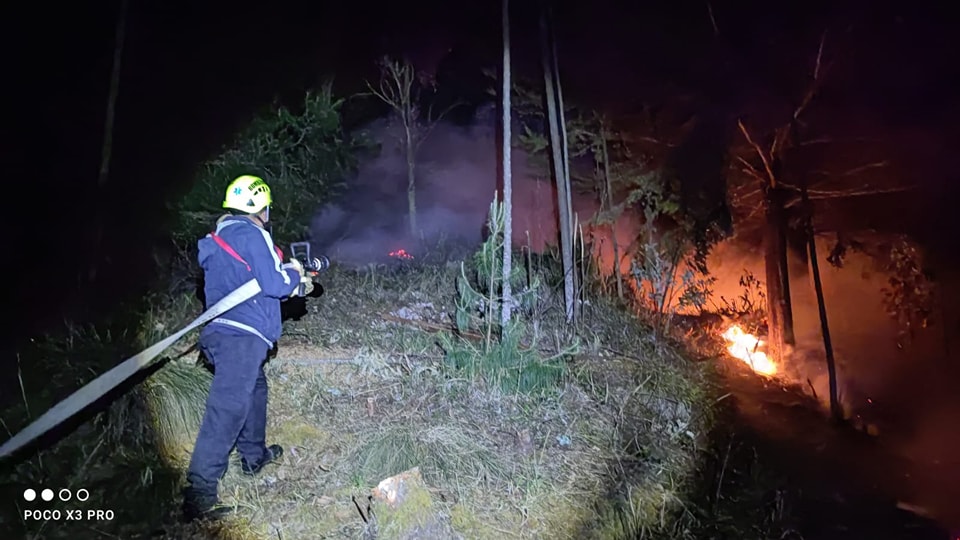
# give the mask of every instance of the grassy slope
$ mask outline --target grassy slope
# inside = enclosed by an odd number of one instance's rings
[[[167,537],[274,538],[359,538],[365,527],[353,499],[363,502],[378,481],[417,465],[423,471],[439,511],[463,537],[627,538],[643,530],[669,532],[698,463],[697,451],[708,423],[704,375],[670,349],[651,342],[647,331],[621,309],[596,299],[586,310],[581,334],[586,344],[570,365],[569,375],[559,388],[536,395],[506,393],[499,387],[458,376],[445,369],[436,331],[450,324],[459,265],[419,266],[400,265],[357,271],[333,270],[325,276],[326,295],[308,301],[306,316],[287,323],[281,350],[268,367],[271,390],[269,440],[286,446],[286,457],[255,480],[240,476],[235,460],[222,485],[221,496],[238,507],[238,519],[216,531],[173,524],[179,478],[189,457],[208,376],[193,364],[193,355],[164,367],[137,395],[155,411],[153,426],[133,450],[114,451],[127,443],[95,447],[99,431],[79,432],[59,446],[83,451],[58,458],[46,450],[44,468],[54,460],[74,464],[74,485],[90,486],[94,476],[111,496],[97,506],[114,508],[118,517],[110,523],[47,524],[42,537],[61,538],[98,530],[129,537],[163,529]],[[20,478],[39,479],[41,468],[33,461],[19,466]],[[540,329],[554,328],[556,308],[543,313]],[[146,326],[161,336],[166,328],[153,321]],[[137,399],[131,398],[124,410],[138,411]],[[12,515],[4,526],[20,527]],[[41,525],[29,522],[28,529],[36,532]],[[184,398],[181,388],[195,389]],[[158,446],[165,459],[155,459]],[[414,321],[384,320],[384,316]]]
[[[575,361],[572,380],[562,388],[541,396],[510,395],[482,383],[445,376],[435,330],[454,309],[457,266],[383,269],[361,273],[341,272],[327,276],[327,295],[311,302],[311,313],[300,321],[288,323],[288,343],[273,363],[272,433],[277,441],[292,448],[288,461],[298,473],[290,476],[283,465],[262,480],[245,482],[236,502],[250,505],[248,515],[265,529],[278,528],[288,537],[328,537],[361,532],[363,525],[351,496],[364,497],[379,480],[419,465],[456,530],[466,537],[583,537],[585,528],[602,537],[611,537],[619,522],[593,523],[594,506],[606,506],[620,489],[611,478],[627,478],[639,488],[635,510],[643,521],[655,521],[664,502],[672,502],[693,463],[689,451],[694,441],[679,427],[699,404],[688,403],[675,407],[668,403],[673,396],[692,396],[695,388],[677,363],[670,371],[652,361],[646,365],[599,350],[586,351]],[[593,310],[595,329],[638,343],[610,343],[614,336],[604,336],[607,348],[639,347],[639,331],[631,336],[629,321],[607,305]],[[635,457],[636,441],[642,441],[645,459]],[[407,323],[384,320],[383,315],[416,321]],[[272,497],[261,493],[269,486]]]

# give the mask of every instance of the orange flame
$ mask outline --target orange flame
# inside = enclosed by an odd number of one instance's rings
[[[403,249],[399,249],[391,252],[389,254],[390,257],[394,257],[404,259],[413,259],[413,256],[407,252]]]
[[[730,355],[746,363],[756,372],[765,376],[771,376],[777,373],[777,366],[763,351],[756,350],[765,343],[755,336],[745,332],[739,325],[733,325],[721,335],[728,343],[727,350]]]

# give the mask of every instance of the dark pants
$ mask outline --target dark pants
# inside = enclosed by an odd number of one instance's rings
[[[269,351],[268,345],[257,336],[241,336],[205,331],[200,337],[200,349],[214,367],[214,376],[207,400],[205,412],[187,474],[188,489],[196,494],[216,496],[218,483],[227,469],[229,456],[235,445],[240,456],[251,463],[256,463],[266,454],[265,435],[268,389],[263,367]]]

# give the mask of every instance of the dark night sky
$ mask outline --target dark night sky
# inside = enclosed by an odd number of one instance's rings
[[[57,6],[4,7],[4,48],[8,58],[2,156],[9,193],[20,190],[16,200],[9,200],[18,233],[9,259],[29,277],[8,284],[14,304],[23,305],[51,274],[63,289],[40,297],[59,321],[59,296],[68,293],[87,250],[84,233],[98,208],[111,217],[112,282],[118,294],[136,292],[152,278],[148,248],[160,238],[164,199],[185,188],[195,165],[215,152],[252,111],[279,95],[293,100],[326,72],[335,73],[338,89],[358,89],[359,77],[373,77],[373,58],[386,50],[406,50],[419,62],[436,63],[450,47],[455,52],[445,65],[469,74],[471,57],[496,63],[500,2],[393,2],[385,11],[367,2],[257,3],[130,1],[109,194],[95,190],[118,0]],[[957,48],[949,9],[934,3],[861,2],[713,2],[721,37],[714,37],[705,2],[581,2],[557,7],[565,91],[598,106],[628,113],[643,100],[679,90],[695,93],[715,114],[728,115],[737,110],[759,110],[781,101],[806,71],[822,28],[827,25],[844,69],[837,69],[823,98],[823,114],[848,130],[867,125],[873,131],[908,137],[903,144],[926,177],[957,178],[953,165],[942,159],[943,150],[957,142]],[[517,66],[537,78],[536,22],[533,4],[517,2],[513,12]],[[96,294],[109,297],[106,286]]]

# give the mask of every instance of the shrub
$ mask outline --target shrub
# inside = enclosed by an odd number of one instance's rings
[[[254,119],[219,156],[203,164],[192,189],[175,206],[177,221],[172,234],[179,245],[189,245],[208,231],[222,211],[221,204],[225,187],[233,178],[243,174],[261,175],[270,185],[274,200],[272,211],[279,218],[274,223],[274,236],[279,241],[298,240],[306,234],[311,215],[321,203],[339,194],[345,186],[345,180],[356,168],[355,152],[365,144],[346,133],[341,124],[340,110],[344,100],[334,98],[329,82],[318,92],[308,92],[298,113],[278,104]]]
[[[637,301],[650,317],[656,333],[663,335],[668,333],[673,315],[678,311],[691,308],[701,310],[706,306],[715,278],[708,276],[705,248],[694,243],[693,224],[683,216],[676,186],[660,173],[635,173],[629,176],[630,193],[627,200],[628,205],[636,203],[642,208],[643,220],[631,266],[631,271],[637,291]],[[673,223],[665,227],[659,225],[665,221]]]
[[[539,393],[561,384],[565,373],[564,358],[577,352],[578,348],[576,343],[558,352],[549,358],[543,358],[538,348],[538,333],[528,331],[524,313],[531,313],[541,299],[539,276],[529,274],[530,269],[521,266],[519,257],[511,270],[512,290],[517,291],[508,301],[515,305],[515,315],[508,327],[501,327],[499,317],[502,300],[503,208],[495,199],[491,204],[488,222],[489,236],[475,255],[473,263],[474,279],[468,277],[465,264],[461,263],[461,273],[457,285],[458,294],[456,320],[459,336],[442,335],[442,345],[447,354],[447,365],[453,369],[501,387],[505,392]]]

